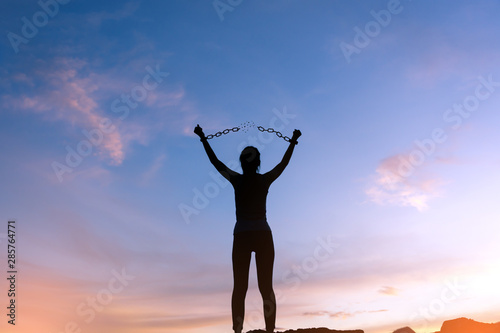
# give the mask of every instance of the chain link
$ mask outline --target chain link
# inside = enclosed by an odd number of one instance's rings
[[[219,131],[214,134],[210,134],[206,136],[206,139],[211,139],[215,137],[219,137],[223,135],[224,134],[225,135],[231,132],[237,132],[243,128],[240,127],[235,127],[231,128],[225,129],[223,131]],[[290,142],[291,139],[287,136],[285,136],[280,132],[272,128],[268,128],[266,130],[265,128],[261,126],[257,126],[257,129],[262,132],[275,133],[278,138],[283,138],[286,142]],[[246,122],[242,127],[246,129],[250,127],[254,127],[256,126],[252,123]]]
[[[257,126],[257,129],[262,132],[274,133],[276,134],[278,138],[283,138],[286,142],[290,142],[291,139],[287,136],[282,136],[284,135],[280,132],[275,130],[276,129],[270,128],[265,129],[265,128],[261,126]]]
[[[234,127],[229,129],[229,128],[222,131],[219,131],[214,134],[210,134],[206,136],[207,139],[211,139],[215,137],[219,137],[224,134],[225,135],[231,132],[238,132],[240,129],[240,127]]]

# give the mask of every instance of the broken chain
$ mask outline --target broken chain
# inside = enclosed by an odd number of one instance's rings
[[[247,122],[239,127],[228,128],[222,131],[219,131],[214,134],[210,134],[206,136],[206,139],[211,139],[215,137],[219,137],[223,135],[224,134],[225,135],[231,132],[237,132],[243,128],[246,130],[251,127],[255,127],[255,124],[248,122]],[[290,142],[291,139],[287,136],[284,136],[281,132],[276,130],[272,128],[267,128],[267,129],[261,126],[257,126],[257,129],[261,132],[275,133],[278,138],[283,138],[286,142]]]

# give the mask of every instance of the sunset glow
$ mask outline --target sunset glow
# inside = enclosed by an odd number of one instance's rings
[[[322,327],[341,330],[362,329],[366,333],[388,333],[407,325],[418,333],[438,332],[444,320],[465,317],[487,323],[500,322],[500,212],[498,203],[500,184],[500,83],[499,2],[493,0],[436,2],[403,0],[361,1],[127,1],[4,0],[0,6],[3,29],[0,58],[0,145],[3,156],[0,166],[0,268],[1,332],[16,333],[160,333],[231,333],[232,245],[235,213],[233,188],[210,163],[193,129],[198,123],[208,135],[229,129],[209,141],[220,160],[240,172],[238,157],[243,147],[251,144],[261,150],[261,173],[271,170],[281,159],[289,143],[273,133],[259,131],[257,127],[271,128],[290,138],[295,128],[303,132],[289,165],[268,191],[267,216],[275,244],[274,283],[277,299],[277,330]],[[16,325],[9,324],[8,225],[8,221],[16,220]],[[244,331],[263,328],[262,304],[252,259]]]

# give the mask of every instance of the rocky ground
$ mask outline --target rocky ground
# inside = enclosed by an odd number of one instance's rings
[[[500,333],[500,323],[493,323],[489,324],[477,322],[473,320],[465,318],[460,318],[452,320],[445,321],[442,326],[440,331],[436,332],[428,332],[431,333]],[[311,328],[291,330],[282,331],[276,333],[364,333],[364,331],[359,329],[355,330],[335,330],[322,327],[320,328]],[[392,333],[415,333],[415,331],[409,327],[405,327],[396,330]],[[253,330],[246,333],[266,333],[264,330]]]
[[[308,328],[306,329],[288,330],[276,333],[364,333],[364,331],[362,330],[334,330],[322,327],[323,328]],[[248,332],[246,333],[267,333],[263,330],[253,330]]]

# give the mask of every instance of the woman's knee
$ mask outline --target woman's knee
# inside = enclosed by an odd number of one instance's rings
[[[242,284],[236,284],[236,282],[233,288],[233,294],[242,295],[246,295],[248,288],[248,284],[240,283]]]
[[[259,290],[261,294],[264,299],[269,299],[274,298],[274,293],[273,289],[272,284],[266,284],[262,285],[259,285]]]

